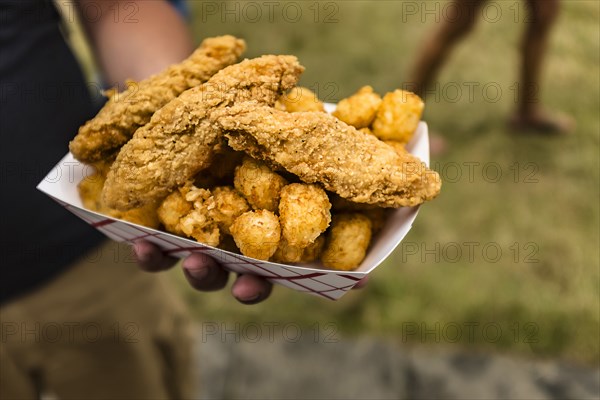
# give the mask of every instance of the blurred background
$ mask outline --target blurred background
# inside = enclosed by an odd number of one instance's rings
[[[241,305],[226,291],[202,295],[189,288],[178,268],[169,273],[197,322],[202,393],[206,397],[336,397],[341,398],[464,397],[597,397],[600,325],[599,210],[600,4],[596,1],[562,1],[560,14],[551,34],[538,97],[547,108],[571,115],[578,125],[573,135],[549,135],[514,133],[506,124],[515,106],[521,36],[528,23],[524,1],[490,1],[477,17],[476,29],[454,49],[427,98],[424,118],[431,130],[447,140],[445,153],[432,156],[432,167],[440,173],[444,182],[440,197],[423,206],[410,234],[389,259],[372,273],[369,285],[334,302],[277,287],[269,301],[250,307]],[[232,34],[248,41],[247,58],[269,53],[297,55],[306,70],[300,84],[314,90],[323,101],[336,102],[368,84],[381,94],[402,87],[424,43],[446,12],[447,2],[381,1],[279,1],[271,2],[189,1],[190,21],[197,43],[209,36]],[[85,55],[82,42],[74,36],[75,46]],[[92,70],[90,59],[83,62]]]

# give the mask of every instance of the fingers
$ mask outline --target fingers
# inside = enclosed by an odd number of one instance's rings
[[[191,286],[200,291],[215,291],[221,289],[227,284],[229,273],[217,264],[216,260],[206,255],[197,253],[191,255],[185,259],[182,265],[185,276]]]
[[[233,285],[231,291],[233,296],[239,301],[244,304],[248,304],[249,305],[258,303],[268,298],[272,290],[272,284],[263,278],[251,275],[239,275]]]
[[[141,269],[150,272],[156,272],[165,270],[171,268],[176,263],[176,259],[164,255],[161,250],[150,242],[141,240],[134,243],[133,248],[134,254]]]

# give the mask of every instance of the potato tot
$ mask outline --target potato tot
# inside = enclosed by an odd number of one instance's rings
[[[278,174],[272,171],[269,167],[262,163],[249,157],[245,157],[241,165],[235,168],[234,182],[234,186],[244,197],[255,210],[263,209],[273,212],[277,211],[280,199],[281,189],[288,184],[287,180]]]
[[[368,127],[373,121],[382,102],[381,96],[373,91],[372,86],[364,86],[351,96],[340,101],[332,114],[342,121],[359,129]]]
[[[181,228],[180,223],[181,218],[188,214],[193,208],[192,203],[187,201],[182,193],[178,190],[176,190],[163,200],[158,209],[158,216],[160,221],[168,232],[181,236],[185,235]]]
[[[248,211],[237,218],[231,226],[230,230],[236,245],[240,250],[243,255],[257,259],[264,260],[268,260],[276,251],[281,238],[281,230],[279,220],[273,212],[266,210],[259,210],[257,211]]]
[[[288,92],[288,93],[281,96],[276,105],[277,108],[288,112],[314,111],[321,112],[325,112],[324,105],[318,98],[316,94],[307,88],[303,87],[295,87]]]
[[[412,137],[417,127],[423,112],[424,104],[421,98],[417,95],[408,91],[396,90],[385,95],[372,125],[372,132],[379,138],[383,140],[394,140],[403,143],[407,143]]]
[[[331,228],[328,234],[328,239],[324,250],[321,257],[323,264],[328,268],[346,271],[356,269],[364,259],[371,239],[371,221],[365,215],[354,213],[352,214],[340,214],[333,217]]]
[[[194,238],[201,243],[217,247],[220,241],[220,232],[217,224],[210,217],[208,211],[207,204],[211,194],[210,190],[196,188],[192,186],[189,191],[185,194],[185,200],[193,204],[193,209],[187,214],[180,219],[180,226],[181,230],[186,236]]]
[[[276,251],[272,256],[271,261],[281,263],[298,263],[311,262],[316,260],[319,258],[325,243],[325,236],[321,234],[315,241],[304,248],[292,245],[283,238],[282,238]]]
[[[405,147],[406,143],[398,142],[400,141],[390,140],[384,140],[384,144],[385,143],[392,147],[396,152],[398,154],[402,156],[408,152]]]
[[[250,210],[250,207],[246,201],[239,192],[230,186],[224,186],[222,187],[217,187],[212,190],[212,195],[207,201],[206,205],[208,210],[208,214],[211,219],[217,223],[222,233],[226,234],[230,234],[230,227],[238,216]]]
[[[282,234],[286,241],[291,245],[303,249],[315,241],[318,236],[327,229],[331,220],[331,204],[324,189],[317,185],[294,183],[284,187],[281,192],[281,197],[279,208],[280,221],[282,229]]]
[[[146,205],[142,207],[124,211],[120,211],[110,208],[103,202],[101,194],[106,178],[107,169],[103,168],[88,176],[79,183],[78,190],[82,203],[85,208],[111,217],[120,219],[151,228],[157,229],[160,224],[157,213],[157,205],[152,203]]]

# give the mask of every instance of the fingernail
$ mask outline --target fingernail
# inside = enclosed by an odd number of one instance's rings
[[[209,268],[204,267],[191,269],[185,268],[185,264],[184,266],[184,272],[189,275],[192,279],[197,280],[201,280],[207,277],[207,276],[209,272]]]
[[[261,293],[259,293],[254,296],[245,299],[241,298],[238,298],[238,302],[239,301],[245,304],[253,304],[259,302],[262,298],[263,294]]]

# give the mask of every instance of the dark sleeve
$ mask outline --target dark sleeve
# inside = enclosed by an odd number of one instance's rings
[[[68,142],[76,134],[78,126],[94,115],[97,110],[77,62],[61,35],[58,15],[49,1],[18,1],[0,1],[1,26],[0,31],[0,129],[2,140],[0,147],[0,184],[2,188],[0,215],[2,234],[0,277],[0,303],[45,283],[64,270],[71,263],[100,241],[101,235],[35,188],[37,184],[68,150]]]

